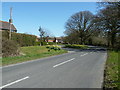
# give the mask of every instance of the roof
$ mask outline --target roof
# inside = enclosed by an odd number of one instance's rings
[[[63,39],[60,37],[49,37],[49,39],[56,39],[54,38],[59,39]]]
[[[63,39],[60,37],[56,37],[56,39]]]
[[[0,21],[0,29],[9,30],[9,27],[10,23],[5,21]],[[12,23],[11,28],[13,30],[17,30],[13,24]]]

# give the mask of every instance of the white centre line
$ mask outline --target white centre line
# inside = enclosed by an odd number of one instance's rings
[[[20,79],[10,83],[0,87],[0,89],[1,89],[14,84],[24,80],[29,78],[29,76],[26,77],[21,79]]]
[[[53,66],[54,68],[61,65],[71,61],[75,59],[76,58],[73,58],[71,59],[58,64]]]
[[[88,54],[89,53],[86,53],[82,55],[80,56],[84,56]]]

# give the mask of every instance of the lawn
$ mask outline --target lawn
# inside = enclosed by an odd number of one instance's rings
[[[48,51],[48,49],[44,46],[31,46],[29,47],[22,47],[20,48],[21,54],[20,56],[10,57],[6,57],[2,58],[2,64],[3,66],[6,65],[18,63],[22,62],[36,59],[40,58],[47,57],[55,55],[64,54],[62,53],[67,53],[67,51],[60,49],[62,50],[55,50],[57,51],[53,50]]]
[[[119,59],[118,56],[120,52],[120,51],[108,51],[108,58],[106,64],[105,72],[104,83],[104,87],[107,88],[112,88],[116,90],[120,90],[120,86],[119,88],[120,84],[120,71],[119,73],[120,69],[120,61],[117,60]]]

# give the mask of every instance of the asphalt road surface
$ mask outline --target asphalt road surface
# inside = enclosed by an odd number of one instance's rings
[[[78,50],[70,49],[69,53],[56,56],[48,57],[50,58],[39,59],[34,61],[30,61],[23,63],[11,65],[3,67],[2,68],[2,85],[0,88],[100,88],[102,87],[103,77],[104,66],[105,64],[107,54],[105,50],[104,49],[100,49],[94,48],[95,49],[87,50]]]

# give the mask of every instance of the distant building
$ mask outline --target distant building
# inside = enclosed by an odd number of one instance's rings
[[[63,43],[62,37],[56,37],[56,42]]]
[[[48,42],[55,42],[62,43],[63,42],[61,37],[49,37],[48,40]]]
[[[63,41],[61,37],[46,37],[45,40],[45,42],[54,42],[63,43]],[[37,36],[36,41],[40,41],[40,37],[38,37]]]
[[[36,36],[36,42],[39,42],[40,41],[40,37],[38,36]]]
[[[55,38],[53,37],[49,37],[47,41],[48,42],[55,42]]]
[[[0,31],[9,31],[10,29],[10,23],[5,21],[0,21]],[[11,26],[11,31],[13,32],[17,32],[17,30],[13,24]]]

